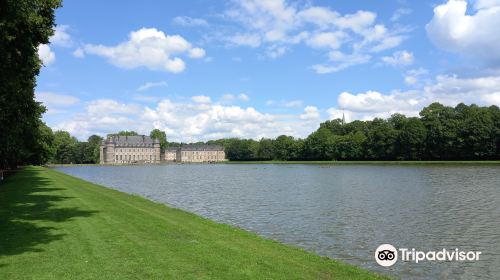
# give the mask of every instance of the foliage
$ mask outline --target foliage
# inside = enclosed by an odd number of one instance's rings
[[[407,117],[401,114],[394,114],[386,120],[378,118],[370,121],[355,121],[344,124],[341,119],[329,120],[320,124],[320,128],[304,139],[296,139],[290,136],[282,135],[275,139],[262,139],[258,142],[252,140],[224,139],[212,141],[225,144],[227,157],[231,160],[380,160],[483,160],[500,159],[500,110],[497,106],[483,107],[472,105],[459,104],[454,108],[437,103],[433,103],[423,109],[420,113],[420,117]]]
[[[42,143],[40,139],[50,140],[40,120],[41,115],[45,110],[42,105],[34,100],[34,90],[36,83],[35,79],[39,72],[41,64],[37,51],[38,45],[48,43],[49,36],[53,35],[54,17],[54,10],[61,5],[59,0],[1,0],[0,5],[0,148],[0,168],[10,168],[20,164],[33,163],[41,163],[51,152],[47,150],[40,150],[47,146]]]
[[[163,152],[165,149],[168,145],[166,133],[165,131],[162,131],[158,129],[153,129],[150,133],[150,137],[155,139],[159,139],[160,141],[160,147]]]

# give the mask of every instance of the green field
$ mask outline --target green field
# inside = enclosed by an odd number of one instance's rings
[[[379,279],[383,277],[353,266],[270,240],[231,226],[216,223],[198,216],[135,196],[119,192],[72,177],[56,171],[40,167],[27,167],[9,176],[0,185],[0,279]]]

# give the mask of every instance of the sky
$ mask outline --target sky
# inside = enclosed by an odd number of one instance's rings
[[[38,46],[38,53],[44,65],[38,78],[34,96],[48,108],[42,119],[54,130],[66,130],[82,141],[93,134],[104,135],[122,130],[133,130],[146,135],[154,128],[166,131],[169,141],[189,142],[232,137],[257,139],[285,134],[303,138],[318,128],[321,122],[345,116],[347,121],[387,117],[396,112],[415,117],[423,107],[436,101],[452,107],[459,103],[500,106],[500,31],[500,0],[409,1],[405,0],[370,1],[235,0],[231,1],[191,0],[181,1],[125,1],[67,0],[56,12],[56,29],[48,44]]]

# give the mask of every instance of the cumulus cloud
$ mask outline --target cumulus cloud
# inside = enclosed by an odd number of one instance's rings
[[[129,69],[140,67],[146,67],[152,70],[162,70],[174,73],[184,72],[185,68],[185,61],[178,56],[185,54],[193,58],[199,58],[205,56],[205,51],[200,48],[193,48],[191,44],[180,35],[167,35],[162,31],[152,28],[143,28],[129,33],[129,40],[114,46],[95,45],[89,44],[85,45],[83,49],[85,53],[102,56],[108,58],[109,62],[118,67]]]
[[[65,129],[82,140],[93,134],[103,135],[121,130],[134,130],[140,133],[147,134],[155,127],[166,131],[170,141],[184,141],[189,142],[222,138],[227,137],[235,137],[259,139],[263,137],[276,137],[283,134],[304,137],[316,129],[316,125],[311,125],[310,121],[318,117],[317,108],[308,106],[301,115],[283,115],[264,113],[259,111],[252,107],[226,106],[220,104],[208,103],[201,104],[193,100],[186,102],[176,102],[169,99],[165,99],[158,102],[153,106],[140,106],[136,104],[125,104],[112,100],[98,100],[87,103],[84,112],[78,113],[67,120],[56,125],[55,129]]]
[[[471,14],[467,14],[467,2],[463,0],[449,0],[449,1],[434,8],[434,15],[432,19],[426,26],[428,36],[433,43],[441,49],[477,59],[485,63],[497,66],[500,64],[500,48],[497,47],[500,40],[500,34],[497,29],[500,24],[500,2],[491,0],[484,1],[476,1],[473,7]]]
[[[320,117],[320,113],[317,107],[313,106],[306,106],[304,109],[304,113],[300,115],[300,118],[303,120],[315,121],[319,119]]]
[[[69,26],[67,25],[57,25],[54,30],[54,34],[50,37],[49,42],[50,40],[50,44],[59,46],[64,47],[71,47],[73,44],[73,42],[69,33],[68,34]]]
[[[194,18],[186,16],[178,16],[173,19],[173,23],[179,25],[189,27],[205,27],[209,25],[207,21],[203,19],[199,18]]]
[[[394,66],[400,66],[409,65],[413,63],[414,61],[414,57],[413,53],[406,51],[397,51],[392,54],[392,56],[385,56],[380,59],[387,64]]]
[[[42,44],[38,46],[38,55],[44,66],[48,66],[53,63],[55,62],[56,58],[55,54],[51,49],[49,45],[45,44]]]
[[[160,82],[148,82],[144,84],[143,84],[137,88],[137,91],[145,91],[152,88],[159,87],[166,87],[168,85],[167,82],[163,81],[158,81]]]
[[[265,54],[272,58],[282,56],[289,50],[291,45],[302,43],[312,48],[324,50],[327,56],[329,52],[338,50],[348,56],[362,58],[355,63],[343,62],[332,62],[313,65],[311,68],[322,74],[335,72],[352,66],[370,61],[371,57],[368,53],[375,53],[396,47],[405,39],[401,30],[391,30],[384,25],[376,22],[377,15],[373,12],[360,10],[350,14],[342,14],[327,7],[310,5],[300,6],[285,0],[272,0],[268,1],[252,0],[233,1],[230,9],[225,12],[225,18],[240,23],[245,30],[237,33],[225,34],[224,39],[230,45],[237,45],[255,48],[263,46],[266,50]]]
[[[448,106],[455,106],[460,103],[470,104],[474,103],[479,105],[486,106],[495,105],[500,106],[500,76],[490,76],[470,78],[461,78],[455,75],[441,75],[436,77],[433,83],[420,89],[416,89],[402,92],[396,91],[386,94],[375,91],[370,91],[354,94],[348,92],[344,92],[339,95],[337,103],[342,110],[332,107],[327,110],[331,118],[339,118],[341,112],[346,113],[346,119],[352,120],[356,119],[367,120],[377,117],[387,118],[394,113],[402,113],[408,116],[417,116],[419,111],[424,107],[434,102],[439,102]]]

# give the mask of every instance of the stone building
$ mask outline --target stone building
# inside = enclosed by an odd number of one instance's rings
[[[176,161],[176,157],[178,148],[176,147],[168,147],[165,151],[165,155],[164,157],[166,161]]]
[[[160,143],[158,139],[152,139],[151,137],[142,135],[138,136],[121,136],[115,135],[109,137],[100,144],[100,164],[113,164],[136,163],[159,163],[161,159],[160,150]]]
[[[217,162],[226,161],[225,156],[224,147],[217,145],[204,145],[192,144],[174,148],[168,148],[165,153],[165,159],[168,160],[178,162]]]

